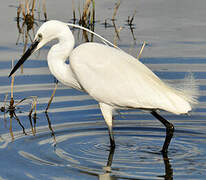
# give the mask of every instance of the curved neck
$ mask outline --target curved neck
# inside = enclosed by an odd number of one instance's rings
[[[48,59],[48,65],[51,72],[58,80],[64,84],[72,87],[77,89],[81,89],[81,88],[78,82],[75,77],[75,76],[70,67],[70,65],[65,63],[65,62],[69,56],[72,51],[74,47],[74,38],[70,30],[68,28],[68,31],[65,31],[61,32],[57,38],[59,41],[59,43],[55,44],[50,50],[48,54],[47,61]]]
[[[53,58],[58,58],[58,61],[61,61],[65,62],[69,56],[72,51],[74,47],[75,41],[72,33],[69,28],[63,31],[58,34],[57,38],[59,42],[51,48],[48,54],[48,60],[50,60],[50,58],[55,59]]]

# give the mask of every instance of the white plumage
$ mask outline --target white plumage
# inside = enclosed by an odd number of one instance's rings
[[[194,98],[188,97],[190,95],[182,93],[182,91],[175,90],[164,83],[148,68],[135,58],[126,53],[115,48],[96,43],[84,43],[73,50],[70,56],[70,61],[71,67],[79,82],[88,93],[95,99],[100,102],[119,108],[132,108],[155,109],[160,109],[177,114],[184,114],[191,110],[190,102],[195,102]]]

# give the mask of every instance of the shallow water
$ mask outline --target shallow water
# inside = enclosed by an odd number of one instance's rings
[[[27,135],[23,134],[21,127],[15,119],[12,120],[12,128],[14,135],[13,142],[9,132],[10,122],[8,112],[5,121],[3,111],[0,115],[0,179],[136,179],[205,179],[206,159],[206,146],[205,142],[206,134],[205,108],[206,80],[205,36],[203,30],[206,26],[204,18],[206,13],[204,8],[206,4],[204,0],[193,1],[189,0],[171,1],[139,1],[132,0],[122,2],[117,14],[116,27],[124,27],[120,32],[120,39],[117,44],[124,50],[136,57],[143,41],[148,41],[140,60],[154,71],[159,77],[172,84],[180,83],[188,73],[192,72],[200,85],[200,92],[199,103],[188,116],[179,116],[164,112],[160,112],[163,116],[175,125],[175,134],[170,146],[168,154],[164,156],[159,152],[163,143],[165,135],[165,128],[147,112],[136,110],[122,111],[115,116],[115,122],[114,133],[117,146],[115,151],[110,150],[107,129],[96,101],[86,94],[59,84],[56,94],[49,110],[48,117],[44,112],[54,87],[54,79],[47,68],[46,55],[51,44],[31,57],[24,65],[24,75],[17,73],[14,84],[14,97],[15,101],[31,96],[38,96],[36,127],[35,137],[32,133],[28,115],[33,100],[28,100],[18,106],[16,113],[24,127]],[[4,1],[1,7],[1,13],[5,15],[0,16],[2,24],[0,31],[2,35],[0,47],[0,106],[3,106],[5,94],[10,92],[10,81],[7,77],[10,71],[11,59],[17,60],[22,54],[24,44],[21,38],[18,45],[15,44],[18,36],[15,19],[18,2],[10,1]],[[100,2],[96,2],[96,20],[95,31],[113,42],[114,27],[105,28],[103,24],[105,19],[111,24],[110,19],[113,13],[114,2],[105,0]],[[72,20],[72,3],[64,0],[60,3],[53,1],[46,1],[48,19],[57,19],[67,22]],[[137,12],[134,21],[134,35],[137,41],[134,41],[130,30],[126,23],[127,17],[132,15],[136,8]],[[85,42],[78,30],[74,31],[76,43]],[[35,31],[42,22],[37,21]],[[42,12],[40,12],[41,21],[43,19]],[[61,10],[67,7],[66,11]]]

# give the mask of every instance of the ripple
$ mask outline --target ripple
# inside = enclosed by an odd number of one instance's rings
[[[117,145],[114,152],[109,146],[109,140],[106,127],[103,122],[95,121],[97,122],[71,123],[66,123],[53,126],[57,143],[54,147],[54,140],[47,126],[38,127],[36,136],[25,136],[18,132],[15,133],[16,140],[12,143],[8,142],[8,134],[3,134],[1,139],[0,148],[4,149],[9,146],[9,148],[15,148],[17,152],[16,159],[19,156],[37,165],[50,167],[57,167],[62,169],[63,172],[65,168],[67,168],[95,176],[102,177],[106,175],[110,177],[127,178],[144,178],[155,179],[158,177],[164,177],[169,174],[167,171],[171,173],[174,167],[176,171],[175,176],[181,176],[182,171],[190,173],[192,167],[194,173],[202,173],[206,167],[205,161],[206,159],[204,149],[188,140],[180,137],[173,139],[168,156],[164,157],[160,152],[160,149],[163,143],[165,134],[160,129],[141,127],[143,128],[134,128],[134,122],[127,122],[128,126],[124,127],[119,126],[114,129],[116,142]],[[193,136],[197,136],[199,135],[194,133]],[[197,159],[201,161],[196,162]]]

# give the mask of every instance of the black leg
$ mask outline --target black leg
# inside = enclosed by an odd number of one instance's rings
[[[173,136],[174,131],[174,127],[172,123],[169,122],[161,116],[155,111],[152,111],[151,114],[159,120],[166,128],[166,136],[164,144],[162,148],[162,152],[165,153],[168,151],[168,147]]]
[[[109,135],[110,139],[110,148],[115,148],[115,142],[112,130],[112,129],[113,128],[108,126]]]
[[[111,147],[110,150],[107,163],[107,167],[111,167],[112,163],[115,150],[116,149]]]
[[[110,148],[115,148],[115,143],[113,134],[112,129],[113,123],[113,119],[112,115],[113,107],[109,105],[103,103],[99,103],[100,108],[102,112],[103,116],[108,127],[108,129],[110,140]]]

